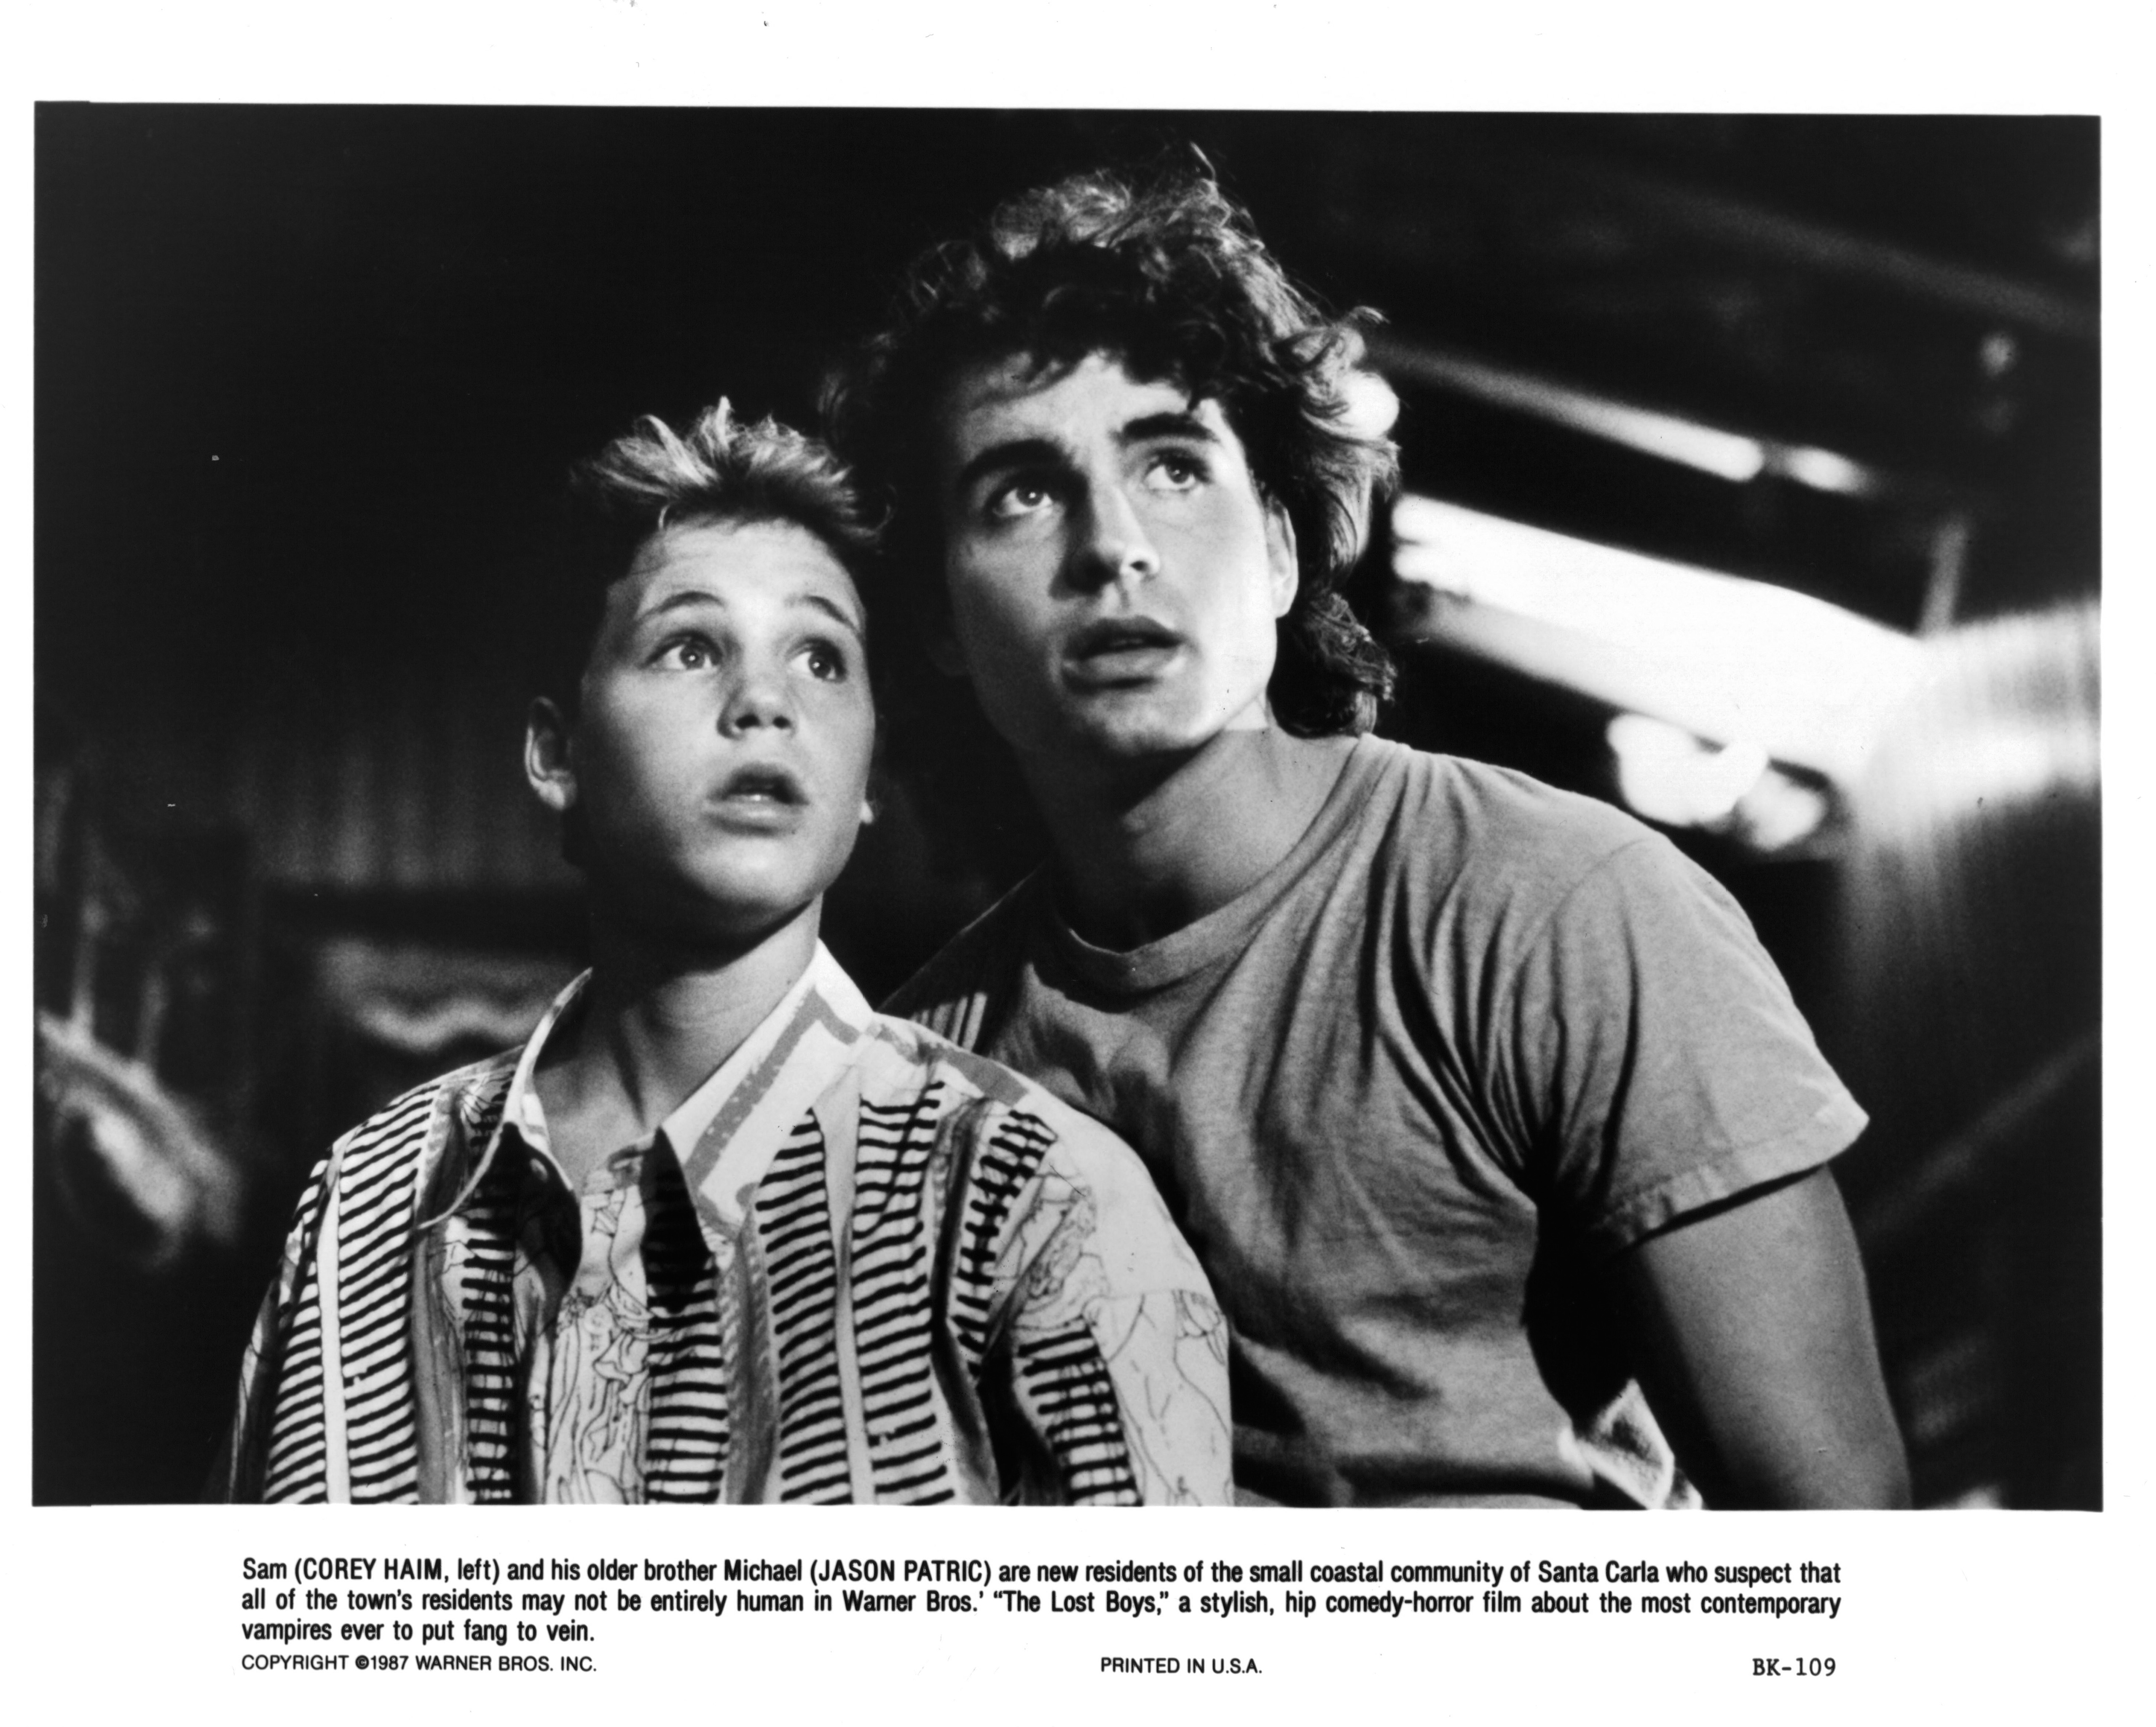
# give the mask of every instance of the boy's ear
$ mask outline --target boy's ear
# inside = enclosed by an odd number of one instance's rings
[[[1300,576],[1297,542],[1293,525],[1285,507],[1276,501],[1266,504],[1266,541],[1269,584],[1275,619],[1283,618],[1291,607],[1298,589]]]
[[[533,700],[528,710],[524,756],[527,780],[542,802],[557,814],[565,815],[577,805],[577,787],[570,747],[571,726],[555,700],[542,697]]]

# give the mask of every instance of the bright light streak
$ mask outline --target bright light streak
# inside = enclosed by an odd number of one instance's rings
[[[1405,375],[1688,466],[1739,483],[1754,479],[1766,466],[1766,450],[1757,439],[1623,403],[1578,389],[1454,354],[1378,338],[1373,344],[1380,362]]]
[[[1759,440],[1656,413],[1548,386],[1534,392],[1554,411],[1550,417],[1576,428],[1662,459],[1741,484],[1756,479],[1768,466],[1768,451]],[[1531,393],[1524,390],[1507,392],[1517,398]]]
[[[1717,746],[1668,723],[1636,714],[1618,715],[1610,721],[1606,734],[1617,763],[1620,787],[1627,804],[1637,812],[1667,825],[1710,828],[1725,823],[1769,766],[1765,753],[1755,744],[1742,742]]]
[[[1818,830],[1830,812],[1829,799],[1815,785],[1799,782],[1769,763],[1763,751],[1749,742],[1717,746],[1671,725],[1639,714],[1613,717],[1606,733],[1615,761],[1619,789],[1627,806],[1642,817],[1669,826],[1691,828],[1731,835],[1759,852],[1775,852],[1799,843]]]
[[[1881,489],[1876,475],[1857,464],[1835,453],[1811,447],[1777,447],[1771,452],[1770,463],[1773,470],[1812,489],[1855,497],[1869,497]]]
[[[1465,395],[1741,484],[1769,473],[1809,489],[1851,497],[1871,496],[1886,489],[1886,480],[1876,471],[1833,452],[1712,427],[1676,414],[1616,401],[1594,392],[1449,351],[1373,331],[1369,351],[1377,362],[1401,377]]]
[[[1770,758],[1848,782],[1862,766],[1887,715],[1912,687],[1922,656],[1915,638],[1792,590],[1604,546],[1424,498],[1404,497],[1394,509],[1397,574],[1431,591],[1419,629],[1426,638],[1584,692],[1620,710],[1650,715],[1714,744],[1753,744]]]

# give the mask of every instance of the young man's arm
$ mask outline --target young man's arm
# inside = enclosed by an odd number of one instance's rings
[[[1726,1508],[1896,1507],[1907,1504],[1909,1488],[1902,1443],[1884,1389],[1855,1235],[1833,1178],[1823,1168],[1688,1217],[1621,1253],[1612,1266],[1639,1378],[1683,1466],[1712,1506]]]
[[[1778,971],[1732,895],[1663,840],[1620,836],[1619,843],[1573,885],[1520,964],[1509,1030],[1523,1053],[1531,1131],[1548,1136],[1550,1208],[1587,1231],[1622,1318],[1629,1363],[1681,1465],[1712,1506],[1898,1504],[1907,1494],[1901,1443],[1881,1381],[1861,1260],[1840,1193],[1825,1166],[1858,1140],[1866,1116],[1822,1056]]]

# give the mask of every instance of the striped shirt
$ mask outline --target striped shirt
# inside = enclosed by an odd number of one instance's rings
[[[573,1344],[561,1328],[586,1256],[562,1224],[584,1225],[549,1156],[531,1075],[547,1039],[583,982],[564,992],[525,1048],[415,1089],[339,1141],[311,1176],[243,1363],[240,1397],[219,1490],[244,1500],[515,1501],[584,1496],[574,1449],[610,1457],[601,1474],[650,1501],[1223,1503],[1229,1493],[1225,1330],[1207,1284],[1135,1155],[1109,1131],[1025,1080],[912,1024],[876,1015],[821,947],[808,970],[752,1035],[661,1128],[634,1166],[642,1236],[613,1253],[634,1313]],[[612,1405],[580,1376],[603,1359],[622,1376]]]

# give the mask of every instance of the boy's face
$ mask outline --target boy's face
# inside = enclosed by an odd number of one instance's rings
[[[1214,401],[1194,402],[1173,383],[1137,381],[1116,360],[1097,353],[1065,372],[1035,375],[1025,356],[963,370],[941,398],[935,456],[951,618],[937,659],[969,676],[990,722],[1022,757],[1048,764],[1110,766],[1194,751],[1224,731],[1267,725],[1265,689],[1276,659],[1275,625],[1296,593],[1296,546],[1284,514],[1260,499],[1240,443]]]
[[[875,732],[860,599],[848,573],[819,537],[794,524],[694,523],[663,530],[641,547],[626,576],[612,586],[581,683],[579,712],[572,723],[539,704],[527,756],[535,787],[556,809],[578,811],[588,880],[614,915],[690,937],[752,939],[819,896],[844,867],[863,820]],[[551,744],[541,733],[547,723],[560,728]]]

